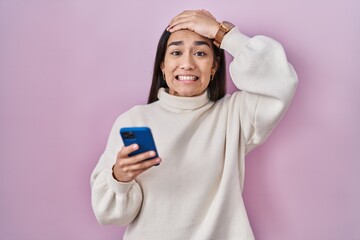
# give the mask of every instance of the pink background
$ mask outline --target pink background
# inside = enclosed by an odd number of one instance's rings
[[[123,228],[112,226],[100,226],[96,221],[90,206],[90,174],[104,148],[110,128],[118,115],[134,105],[146,103],[156,45],[161,33],[172,16],[185,9],[207,8],[220,20],[231,20],[247,35],[265,34],[281,42],[298,73],[300,81],[296,96],[287,114],[267,142],[248,156],[244,197],[254,232],[258,240],[360,240],[360,156],[359,152],[360,94],[360,0],[332,0],[214,1],[137,1],[104,1],[86,0],[44,1],[0,0],[0,214],[0,239],[12,240],[41,239],[61,240],[66,239],[121,239]],[[229,93],[235,89],[230,83]]]

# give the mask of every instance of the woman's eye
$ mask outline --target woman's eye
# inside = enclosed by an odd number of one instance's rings
[[[196,52],[195,55],[198,56],[204,56],[207,54],[204,52]]]
[[[181,54],[181,52],[179,51],[173,51],[169,54],[176,56],[182,55]]]

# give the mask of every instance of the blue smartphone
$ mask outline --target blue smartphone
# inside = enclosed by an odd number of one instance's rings
[[[155,151],[156,155],[152,157],[145,160],[149,160],[158,157],[158,153],[155,144],[150,128],[146,127],[128,127],[126,128],[121,128],[120,130],[120,134],[122,138],[123,142],[125,146],[128,146],[132,144],[138,144],[139,148],[139,149],[128,155],[130,156],[137,155],[137,154],[149,151]]]

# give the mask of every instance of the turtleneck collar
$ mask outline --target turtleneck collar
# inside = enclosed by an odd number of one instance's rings
[[[160,88],[158,92],[158,97],[160,104],[161,104],[168,107],[181,110],[192,110],[197,109],[204,106],[205,105],[210,101],[208,97],[208,92],[206,91],[202,94],[198,96],[192,97],[183,97],[172,95],[166,92],[165,88]]]

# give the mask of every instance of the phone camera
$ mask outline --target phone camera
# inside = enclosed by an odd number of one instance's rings
[[[123,137],[126,139],[134,139],[135,137],[134,133],[131,131],[127,132],[122,133]]]

